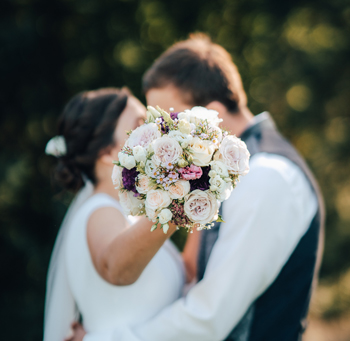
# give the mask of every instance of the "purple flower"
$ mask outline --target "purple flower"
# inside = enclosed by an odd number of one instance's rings
[[[163,117],[159,117],[161,121],[160,125],[161,131],[163,134],[167,134],[169,132],[169,128],[167,124],[166,123],[165,121],[164,123],[164,119]]]
[[[170,113],[170,116],[172,120],[178,119],[178,112],[176,112],[172,113],[174,112]]]
[[[136,189],[136,179],[139,173],[136,169],[136,167],[133,168],[129,170],[127,168],[123,168],[122,173],[122,180],[124,188],[135,193],[135,196],[138,196],[139,194]]]
[[[189,180],[190,184],[190,190],[192,191],[198,189],[204,191],[210,188],[209,179],[210,179],[209,174],[208,176],[211,167],[209,166],[205,166],[207,167],[202,167],[202,176],[198,179],[193,180]]]

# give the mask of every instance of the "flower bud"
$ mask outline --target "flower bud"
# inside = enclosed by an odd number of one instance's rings
[[[211,187],[210,185],[210,190],[213,192],[217,191],[218,187],[217,189],[217,186],[213,185]]]
[[[157,118],[161,116],[161,115],[158,110],[157,111],[154,107],[150,106],[147,106],[147,112],[148,112],[155,118]]]
[[[146,112],[147,118],[148,123],[151,123],[155,121],[153,115],[148,111]]]
[[[184,149],[188,147],[188,143],[186,142],[182,142],[181,145],[182,148]]]
[[[188,164],[188,162],[182,158],[178,161],[178,166],[182,168],[187,166]]]
[[[167,224],[164,224],[162,225],[163,231],[166,235],[169,229],[169,224],[165,223]]]
[[[209,177],[213,178],[218,174],[214,171],[212,170],[208,173]]]
[[[188,162],[192,163],[193,161],[193,156],[189,154],[188,154],[187,158]]]

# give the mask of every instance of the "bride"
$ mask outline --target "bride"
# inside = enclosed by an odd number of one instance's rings
[[[47,152],[59,158],[55,175],[66,189],[78,192],[66,215],[57,238],[51,259],[48,276],[45,311],[44,341],[63,341],[68,335],[72,323],[79,320],[78,311],[81,315],[83,325],[88,334],[96,332],[109,332],[117,326],[127,325],[132,326],[146,321],[180,297],[184,281],[184,272],[180,255],[174,245],[168,240],[169,234],[175,231],[176,227],[171,225],[167,236],[160,228],[150,234],[151,222],[144,217],[133,223],[124,215],[118,200],[118,193],[113,187],[111,176],[113,164],[127,137],[126,132],[137,127],[144,118],[145,109],[141,103],[124,89],[102,89],[82,93],[74,97],[67,105],[59,121],[59,135],[48,143]]]

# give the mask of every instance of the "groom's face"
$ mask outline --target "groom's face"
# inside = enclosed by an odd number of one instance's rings
[[[185,94],[177,88],[171,84],[161,88],[153,88],[149,90],[146,94],[147,105],[155,107],[158,105],[161,108],[169,112],[170,108],[174,108],[171,111],[176,112],[181,112],[194,106],[195,105],[191,104],[190,97]]]

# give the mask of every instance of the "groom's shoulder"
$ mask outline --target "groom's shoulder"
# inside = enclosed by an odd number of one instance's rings
[[[272,183],[276,183],[276,185],[283,183],[285,184],[292,185],[295,180],[305,177],[301,169],[293,162],[286,157],[280,155],[262,152],[253,155],[250,162],[250,171],[247,176],[247,180],[253,181],[262,182],[267,185],[271,185]]]
[[[265,152],[261,152],[255,154],[251,157],[250,164],[251,171],[255,172],[258,168],[259,171],[266,170],[264,171],[278,172],[283,173],[287,171],[291,168],[298,167],[291,161],[287,157],[275,154]]]

